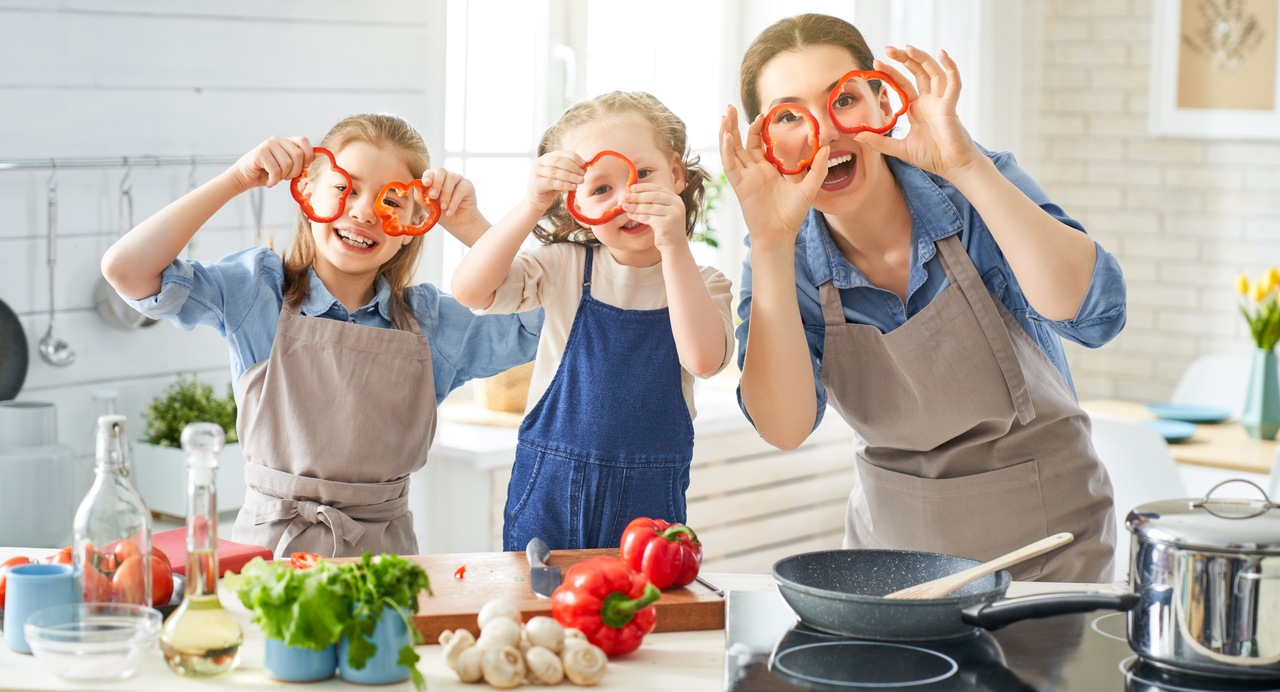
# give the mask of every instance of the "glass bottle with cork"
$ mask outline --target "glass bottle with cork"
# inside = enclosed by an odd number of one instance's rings
[[[128,478],[128,443],[124,415],[103,415],[98,418],[95,449],[95,480],[78,508],[73,523],[73,549],[72,560],[81,583],[85,602],[113,602],[152,605],[152,584],[151,519],[149,510]]]
[[[226,441],[222,427],[212,423],[191,423],[184,428],[181,441],[187,460],[188,474],[186,536],[186,584],[182,604],[164,623],[160,643],[166,662],[173,671],[185,676],[210,676],[230,671],[238,664],[243,635],[239,622],[233,614],[223,608],[217,597],[218,581],[216,491],[215,479],[218,455]]]

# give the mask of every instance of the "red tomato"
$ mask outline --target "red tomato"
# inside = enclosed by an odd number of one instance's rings
[[[85,565],[83,570],[84,598],[85,603],[102,602],[110,602],[112,594],[112,582],[100,571],[90,565]]]
[[[172,600],[174,590],[173,573],[166,559],[159,559],[154,554],[151,561],[152,571],[152,606],[159,606],[167,604]]]
[[[291,567],[295,569],[307,569],[315,566],[321,558],[319,554],[304,552],[295,552],[291,553],[290,560]]]
[[[157,558],[167,566],[171,568],[171,562],[168,556],[161,549],[154,547],[152,548],[153,562],[155,562]]]
[[[108,546],[109,550],[114,556],[115,564],[122,565],[125,561],[131,557],[141,555],[141,549],[131,540],[126,539],[117,542],[112,546]]]
[[[49,562],[56,564],[73,564],[73,546],[67,546],[62,549],[55,555],[49,557]]]
[[[111,580],[111,597],[114,602],[143,604],[144,575],[144,565],[141,555],[135,555],[128,558],[119,566]]]
[[[7,560],[0,564],[0,608],[3,608],[7,592],[7,573],[10,567],[26,564],[33,562],[30,558],[23,556],[15,556]]]

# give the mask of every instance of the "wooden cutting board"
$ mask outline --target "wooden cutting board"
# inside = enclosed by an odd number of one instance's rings
[[[524,552],[446,554],[404,557],[423,566],[429,576],[434,596],[420,595],[419,610],[413,621],[428,643],[436,643],[441,631],[453,629],[467,629],[478,636],[477,616],[481,607],[492,599],[507,599],[520,610],[525,620],[538,615],[550,616],[550,600],[533,595],[529,585],[529,566]],[[724,600],[704,585],[696,582],[686,587],[664,590],[659,602],[654,605],[658,613],[655,632],[723,629],[724,625]],[[618,555],[618,549],[552,550],[548,565],[561,568],[562,577],[573,564],[592,557]],[[466,566],[465,577],[454,579],[455,570]]]

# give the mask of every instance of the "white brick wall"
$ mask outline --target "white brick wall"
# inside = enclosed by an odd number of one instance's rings
[[[1155,137],[1147,134],[1151,24],[1150,0],[1050,0],[1028,19],[1044,23],[1039,32],[1040,73],[1025,80],[1039,97],[1028,100],[1039,134],[1029,168],[1048,193],[1120,259],[1129,287],[1128,324],[1120,337],[1098,351],[1066,345],[1081,398],[1112,397],[1143,401],[1167,399],[1184,367],[1197,355],[1220,350],[1247,351],[1253,347],[1236,306],[1233,278],[1240,271],[1255,276],[1267,266],[1280,262],[1280,143]]]

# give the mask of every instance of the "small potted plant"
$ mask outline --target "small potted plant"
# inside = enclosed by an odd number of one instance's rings
[[[1241,423],[1251,437],[1269,440],[1275,438],[1280,428],[1280,375],[1277,368],[1276,346],[1280,341],[1280,268],[1272,267],[1252,283],[1242,274],[1236,278],[1236,288],[1241,297],[1240,310],[1249,326],[1251,336],[1256,348]]]
[[[218,510],[223,511],[238,509],[243,502],[245,490],[243,475],[244,456],[241,452],[236,431],[237,408],[230,384],[225,398],[216,396],[213,385],[199,382],[194,373],[187,377],[181,375],[173,382],[141,412],[146,428],[134,448],[133,483],[152,512],[183,518],[186,513],[185,500],[186,468],[180,441],[183,428],[191,422],[213,422],[226,432],[226,444],[219,456]]]

